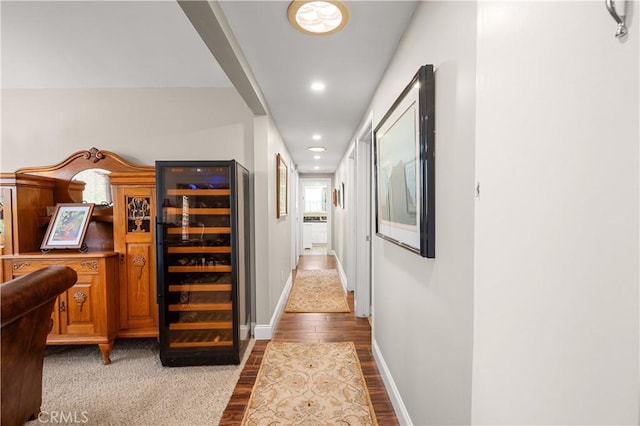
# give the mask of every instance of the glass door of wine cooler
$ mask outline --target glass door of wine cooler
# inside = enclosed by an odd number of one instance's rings
[[[229,162],[158,162],[156,170],[158,183],[158,200],[161,210],[158,215],[158,290],[160,309],[160,320],[161,358],[163,365],[187,365],[237,363],[239,344],[238,339],[236,233],[235,171]]]

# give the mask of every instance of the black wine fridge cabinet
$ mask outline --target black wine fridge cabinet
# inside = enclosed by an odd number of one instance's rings
[[[235,160],[227,161],[156,161],[157,198],[157,291],[160,314],[160,357],[163,366],[181,366],[227,364],[239,364],[250,337],[250,310],[249,172]]]

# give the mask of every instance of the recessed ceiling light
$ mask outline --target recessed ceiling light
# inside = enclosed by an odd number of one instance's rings
[[[314,155],[314,157],[313,158],[317,160],[321,158],[321,156],[319,155]]]
[[[314,134],[312,137],[313,140],[320,140],[322,138],[321,135],[317,134]]]
[[[317,170],[321,167],[318,166],[314,166],[314,169]]]
[[[307,0],[295,0],[290,3],[287,13],[289,21],[294,28],[306,34],[315,35],[327,35],[335,33],[339,31],[348,23],[349,13],[347,6],[341,1],[337,0],[325,0],[321,1]]]
[[[314,152],[322,152],[326,151],[326,147],[318,146],[312,146],[308,147],[308,150]]]
[[[325,90],[325,84],[321,82],[317,81],[311,84],[311,90],[315,91],[316,92],[321,92]]]

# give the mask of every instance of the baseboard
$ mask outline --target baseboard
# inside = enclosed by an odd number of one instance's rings
[[[347,278],[345,273],[340,262],[339,257],[334,253],[336,252],[332,250],[330,254],[331,254],[335,257],[337,268],[341,281],[343,287],[345,292],[348,291]]]
[[[256,340],[271,340],[275,326],[285,306],[292,284],[292,274],[290,273],[284,288],[279,299],[269,324],[256,324],[254,328],[254,336]]]
[[[396,414],[399,424],[403,425],[412,426],[413,424],[389,370],[386,363],[374,338],[372,341],[372,351],[375,361]]]

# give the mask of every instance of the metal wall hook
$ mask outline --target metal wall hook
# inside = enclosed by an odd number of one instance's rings
[[[618,24],[616,32],[615,37],[619,38],[625,36],[628,32],[625,23],[625,9],[624,5],[626,0],[622,0],[623,7],[621,8],[620,15],[616,10],[613,0],[605,0],[606,6],[609,12],[614,19]]]

